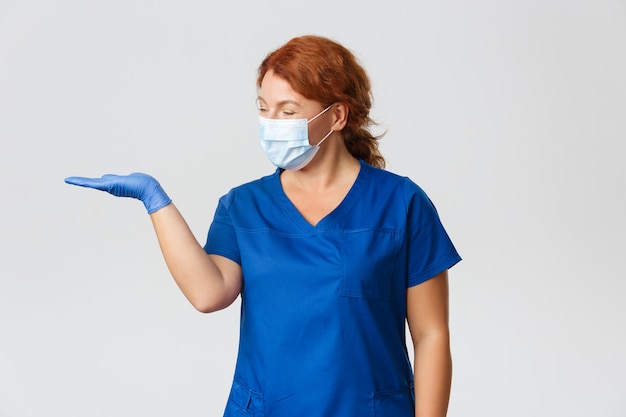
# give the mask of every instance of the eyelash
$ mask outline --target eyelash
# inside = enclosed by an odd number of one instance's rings
[[[288,117],[295,115],[295,111],[283,110],[282,109],[281,114]],[[267,109],[263,107],[259,107],[258,109],[259,113],[265,113],[268,111]]]

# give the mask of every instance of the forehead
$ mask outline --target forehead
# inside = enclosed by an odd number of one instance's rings
[[[288,82],[282,78],[276,75],[272,71],[268,71],[265,75],[261,83],[259,90],[259,99],[269,104],[289,101],[304,105],[308,100],[294,90]]]

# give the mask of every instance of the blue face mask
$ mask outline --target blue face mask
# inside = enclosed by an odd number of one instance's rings
[[[308,164],[316,154],[322,142],[332,134],[333,130],[329,131],[316,145],[311,145],[308,136],[308,124],[323,114],[333,106],[331,105],[309,120],[305,119],[270,119],[259,117],[259,130],[261,145],[269,160],[276,166],[283,169],[292,170],[299,170]]]

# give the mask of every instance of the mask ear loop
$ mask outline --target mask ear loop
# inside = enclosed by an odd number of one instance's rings
[[[319,146],[333,133],[335,132],[331,129],[315,146]]]
[[[331,108],[333,107],[334,103],[330,105],[325,109],[312,118],[308,120],[307,119],[307,124],[313,121],[322,115]]]
[[[333,107],[334,103],[333,103],[321,112],[312,118],[307,121],[307,124],[314,120],[322,115],[331,108]],[[334,132],[332,129],[314,146],[319,146]]]

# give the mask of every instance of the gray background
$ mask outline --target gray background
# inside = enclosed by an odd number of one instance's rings
[[[145,171],[158,178],[185,216],[202,244],[219,197],[232,187],[274,171],[257,144],[255,100],[255,69],[265,54],[296,35],[313,33],[331,37],[351,48],[370,72],[375,96],[374,116],[388,132],[381,145],[390,170],[411,177],[429,193],[464,260],[451,271],[451,321],[455,367],[450,417],[531,416],[626,416],[625,247],[626,179],[623,142],[626,138],[626,2],[605,0],[385,2],[353,1],[214,3],[203,1],[0,1],[0,417],[55,416],[220,416],[233,373],[238,333],[238,303],[210,316],[195,312],[176,287],[163,262],[147,215],[141,203],[63,184],[65,176]]]

